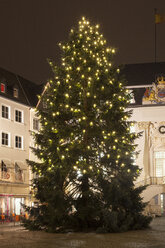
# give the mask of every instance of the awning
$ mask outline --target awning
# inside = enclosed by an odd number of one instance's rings
[[[16,163],[20,168],[22,170],[27,170],[28,168],[27,164],[23,163],[25,162],[19,161],[15,161],[15,165]]]

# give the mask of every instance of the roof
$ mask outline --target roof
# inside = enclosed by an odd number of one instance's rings
[[[6,98],[22,104],[29,105],[27,106],[35,107],[38,101],[37,95],[41,93],[43,86],[44,85],[38,85],[28,80],[27,80],[20,76],[14,73],[8,71],[2,68],[0,68],[0,83],[5,83],[5,89],[6,87],[5,93],[2,93],[0,90],[0,96],[2,96]],[[13,90],[14,88],[18,88],[18,92],[19,92],[18,98],[14,97],[13,94]]]
[[[121,71],[124,76],[125,74],[125,76],[127,83],[128,86],[139,85],[149,85],[153,83],[159,75],[165,74],[165,62],[160,62],[156,63],[146,63],[134,64],[130,64],[124,65],[122,70]]]
[[[131,64],[127,64],[122,67],[121,72],[124,76],[126,80],[126,83],[127,87],[132,88],[135,101],[135,103],[130,105],[134,106],[133,105],[137,106],[142,105],[142,100],[147,87],[151,87],[152,83],[156,81],[157,77],[161,75],[165,75],[165,62],[160,62],[156,63],[147,63]]]
[[[135,105],[141,105],[142,103],[142,98],[146,89],[147,85],[151,85],[156,80],[157,76],[165,74],[165,62],[160,62],[156,63],[149,63],[131,64],[127,64],[122,67],[121,72],[125,77],[127,82],[127,86],[139,86],[139,88],[134,89],[133,90],[135,98]],[[1,93],[0,91],[0,96],[2,96],[17,102],[30,106],[35,107],[37,104],[38,100],[37,95],[42,93],[43,89],[43,85],[38,85],[30,81],[29,81],[18,75],[1,68],[0,69],[0,83],[5,83],[7,88],[6,93]],[[17,98],[13,97],[13,88],[16,87],[19,89],[19,97]]]

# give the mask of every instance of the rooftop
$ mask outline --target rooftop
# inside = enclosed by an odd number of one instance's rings
[[[148,63],[132,64],[128,64],[123,66],[122,72],[125,76],[127,83],[128,86],[139,85],[149,85],[153,83],[159,75],[165,74],[165,62],[159,62],[157,63]]]
[[[36,106],[36,105],[38,101],[37,95],[40,94],[43,87],[43,85],[38,85],[28,80],[27,80],[20,76],[14,73],[8,71],[2,68],[0,68],[0,83],[5,84],[5,92],[1,92],[0,90],[0,96],[2,96],[9,99],[19,103],[27,105],[32,107]],[[14,88],[18,89],[18,97],[14,97],[13,90],[14,92]]]

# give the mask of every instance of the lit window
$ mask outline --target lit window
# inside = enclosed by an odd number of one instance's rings
[[[2,145],[9,146],[9,134],[7,133],[2,132]]]
[[[131,125],[130,128],[130,133],[135,133],[135,125]]]
[[[22,111],[16,110],[15,111],[15,120],[16,122],[20,122],[21,124],[22,120]]]
[[[18,148],[22,148],[22,137],[18,136],[15,136],[15,147]]]
[[[132,155],[133,165],[136,165],[136,155],[134,155],[136,154]]]
[[[9,107],[2,105],[2,117],[8,119],[9,119]]]
[[[5,93],[5,84],[3,83],[1,83],[1,92],[4,93]]]
[[[156,177],[161,177],[165,176],[165,152],[161,151],[162,152],[156,152],[155,155],[155,161],[156,173]]]
[[[13,91],[13,96],[16,98],[18,98],[18,88],[14,88]]]
[[[38,132],[39,128],[39,120],[34,118],[33,121],[33,130],[37,130]]]

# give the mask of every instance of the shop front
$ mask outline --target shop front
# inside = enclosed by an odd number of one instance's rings
[[[24,212],[23,205],[21,205],[25,203],[25,197],[15,195],[11,194],[0,194],[0,221],[19,221],[22,216],[24,216]]]

